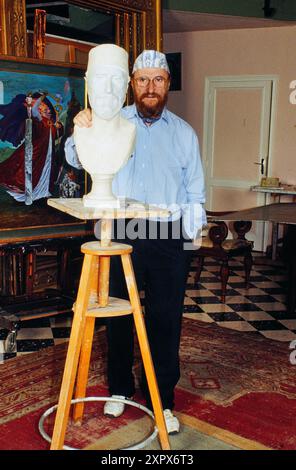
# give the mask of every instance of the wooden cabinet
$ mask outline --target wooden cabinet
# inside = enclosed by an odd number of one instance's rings
[[[29,242],[11,243],[0,245],[0,305],[4,306],[15,302],[48,296],[48,291],[54,291],[64,296],[75,297],[80,273],[82,258],[80,251],[81,244],[94,238],[90,233],[83,236],[75,236],[57,239],[48,239],[36,240]]]
[[[6,352],[14,352],[16,335],[22,321],[71,312],[78,286],[82,262],[82,256],[80,250],[81,244],[93,238],[91,234],[83,236],[75,236],[57,239],[43,239],[18,243],[8,243],[0,245],[0,327],[9,331],[5,344]]]
[[[77,268],[78,261],[81,257],[79,253],[80,244],[87,239],[84,237],[71,237],[68,239],[49,239],[29,242],[5,244],[0,247],[0,301],[2,305],[25,297],[28,299],[49,289],[53,289],[65,294],[73,294],[75,288]]]

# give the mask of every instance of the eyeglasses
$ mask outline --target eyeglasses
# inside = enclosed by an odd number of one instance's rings
[[[143,88],[147,88],[152,80],[153,84],[156,88],[160,88],[164,86],[167,81],[167,79],[162,76],[157,76],[153,78],[150,79],[149,77],[146,76],[135,78],[134,79],[138,87]]]

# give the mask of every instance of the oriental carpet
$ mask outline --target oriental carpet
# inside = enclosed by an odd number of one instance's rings
[[[181,433],[186,437],[189,428],[223,442],[231,448],[252,449],[296,449],[296,430],[295,426],[296,406],[296,367],[289,362],[290,351],[287,344],[266,339],[256,332],[240,332],[222,328],[217,325],[184,318],[180,353],[182,374],[176,393],[176,410],[182,425]],[[29,450],[48,449],[50,445],[39,435],[38,422],[43,411],[57,402],[67,347],[67,342],[9,360],[0,366],[0,450],[23,449]],[[102,416],[103,402],[86,403],[83,426],[70,422],[67,430],[66,443],[76,448],[110,449],[119,435],[119,445],[124,447],[142,439],[153,423],[138,410],[129,406],[122,417],[114,420]],[[106,360],[106,348],[105,331],[102,329],[95,334],[87,396],[107,395],[105,374]],[[53,416],[46,419],[45,428],[51,434]],[[187,447],[193,449],[200,449],[198,438]],[[135,375],[139,373],[139,352],[137,352]],[[139,391],[135,396],[136,401],[144,403]],[[186,449],[186,441],[181,448]]]

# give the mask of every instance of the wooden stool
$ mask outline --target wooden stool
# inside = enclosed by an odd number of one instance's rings
[[[130,255],[132,247],[124,244],[110,243],[108,231],[102,230],[102,241],[89,242],[82,245],[81,252],[85,253],[76,303],[74,305],[74,315],[66,360],[51,443],[51,450],[63,449],[66,430],[74,387],[76,377],[75,399],[81,399],[85,397],[95,323],[95,318],[126,315],[133,314],[135,326],[152,403],[161,448],[165,450],[171,450],[164,418],[161,401],[152,360],[140,301]],[[110,256],[121,256],[122,263],[130,301],[109,297]],[[79,402],[74,405],[74,420],[82,419],[84,406],[84,402]],[[104,233],[108,233],[105,239]]]

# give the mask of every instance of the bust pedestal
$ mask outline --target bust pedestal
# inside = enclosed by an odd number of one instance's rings
[[[92,174],[92,190],[88,194],[83,196],[83,203],[84,207],[114,208],[120,208],[120,200],[113,195],[112,188],[113,175],[107,174]]]

